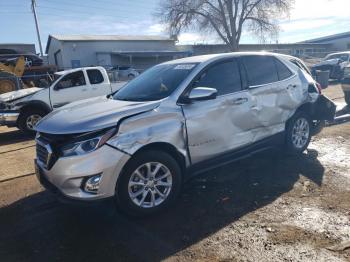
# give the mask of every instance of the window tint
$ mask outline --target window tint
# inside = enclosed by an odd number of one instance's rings
[[[268,56],[246,56],[242,58],[243,62],[247,72],[249,85],[252,86],[262,85],[270,83],[277,82],[278,81],[278,77],[275,64],[273,58]]]
[[[105,81],[104,80],[102,73],[99,70],[95,69],[89,69],[91,70],[87,70],[88,77],[90,82],[90,84],[99,84]]]
[[[147,70],[138,77],[134,79],[124,86],[114,95],[114,99],[118,100],[135,101],[153,101],[162,99],[172,94],[178,87],[181,83],[190,73],[198,64],[162,64],[153,67]]]
[[[305,71],[306,72],[311,75],[311,73],[307,66],[303,63],[300,61],[296,60],[292,60],[290,61],[301,69]]]
[[[199,77],[199,79],[194,85],[194,87],[208,87],[217,89],[219,95],[223,95],[239,91],[241,91],[241,82],[238,64],[235,60],[220,63],[211,67]]]
[[[69,74],[62,78],[58,84],[58,87],[62,89],[67,88],[79,86],[86,85],[85,79],[84,75],[82,71],[78,71]]]
[[[275,59],[277,70],[279,78],[279,80],[284,80],[291,77],[294,74],[280,61],[281,60]]]

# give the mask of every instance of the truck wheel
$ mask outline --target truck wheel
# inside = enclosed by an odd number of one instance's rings
[[[116,187],[116,196],[117,204],[123,211],[129,215],[137,217],[151,215],[168,207],[172,204],[179,194],[181,190],[182,180],[181,170],[176,160],[168,154],[164,152],[151,150],[153,151],[145,151],[137,155],[128,162],[123,172],[119,178]]]
[[[30,110],[21,113],[18,120],[18,128],[25,133],[29,135],[35,135],[35,133],[36,133],[34,129],[36,124],[47,114],[44,110],[36,109],[28,109]]]
[[[311,138],[312,131],[310,118],[306,113],[302,112],[298,112],[290,119],[287,125],[286,132],[286,142],[287,152],[291,154],[299,154],[303,152],[308,146],[310,142]]]
[[[345,100],[348,106],[350,107],[350,92],[344,92],[345,96]]]
[[[18,90],[23,88],[23,84],[22,80],[15,75],[11,73],[2,71],[0,73],[0,94],[1,94],[13,91]]]

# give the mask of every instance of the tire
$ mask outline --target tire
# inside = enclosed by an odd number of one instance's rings
[[[23,88],[23,84],[22,80],[15,75],[11,73],[3,71],[0,71],[0,94],[1,94],[13,91],[18,90]]]
[[[350,107],[350,92],[344,92],[345,96],[345,100],[348,106]]]
[[[288,153],[293,155],[300,154],[307,148],[310,142],[312,134],[312,124],[309,117],[306,113],[302,112],[297,112],[289,121],[287,125],[286,132],[286,148]],[[303,128],[304,124],[306,126]]]
[[[128,77],[129,80],[131,80],[135,78],[135,75],[131,74],[129,74]]]
[[[23,132],[28,135],[35,135],[35,133],[36,133],[34,129],[30,127],[29,123],[30,121],[29,117],[30,119],[32,116],[32,126],[35,125],[35,120],[36,122],[36,123],[47,114],[44,110],[38,109],[30,109],[27,111],[25,111],[20,114],[17,124],[19,129]]]
[[[117,182],[115,198],[116,198],[117,205],[125,214],[135,217],[142,217],[152,215],[169,207],[176,199],[181,192],[182,180],[181,170],[178,163],[173,157],[166,153],[161,151],[155,151],[151,150],[142,152],[134,156],[127,164]],[[162,165],[152,180],[150,175],[148,177],[146,172],[148,163],[151,163],[150,170],[154,172],[158,164]],[[157,193],[158,192],[163,193],[163,198]],[[152,205],[152,195],[154,195],[154,201]],[[140,176],[135,173],[138,169]],[[166,176],[167,172],[170,172],[170,175]],[[142,180],[141,176],[146,179],[147,180]],[[131,194],[134,194],[134,198],[132,198]],[[133,183],[137,183],[137,185],[133,185]],[[159,179],[165,176],[165,178]]]
[[[312,129],[312,134],[310,135],[314,136],[320,133],[326,125],[326,121],[324,120],[321,120],[313,122]]]

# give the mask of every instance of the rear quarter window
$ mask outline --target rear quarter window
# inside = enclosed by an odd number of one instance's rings
[[[285,64],[278,59],[273,59],[275,60],[278,76],[280,81],[283,80],[290,78],[293,74]]]
[[[279,81],[278,75],[273,57],[260,55],[260,56],[248,56],[242,57],[242,61],[246,70],[248,79],[249,86],[257,86],[271,83]]]

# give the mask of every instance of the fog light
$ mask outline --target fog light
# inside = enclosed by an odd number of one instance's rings
[[[101,178],[101,174],[90,177],[86,181],[84,187],[84,191],[88,192],[89,193],[97,194],[98,189],[99,189]]]

